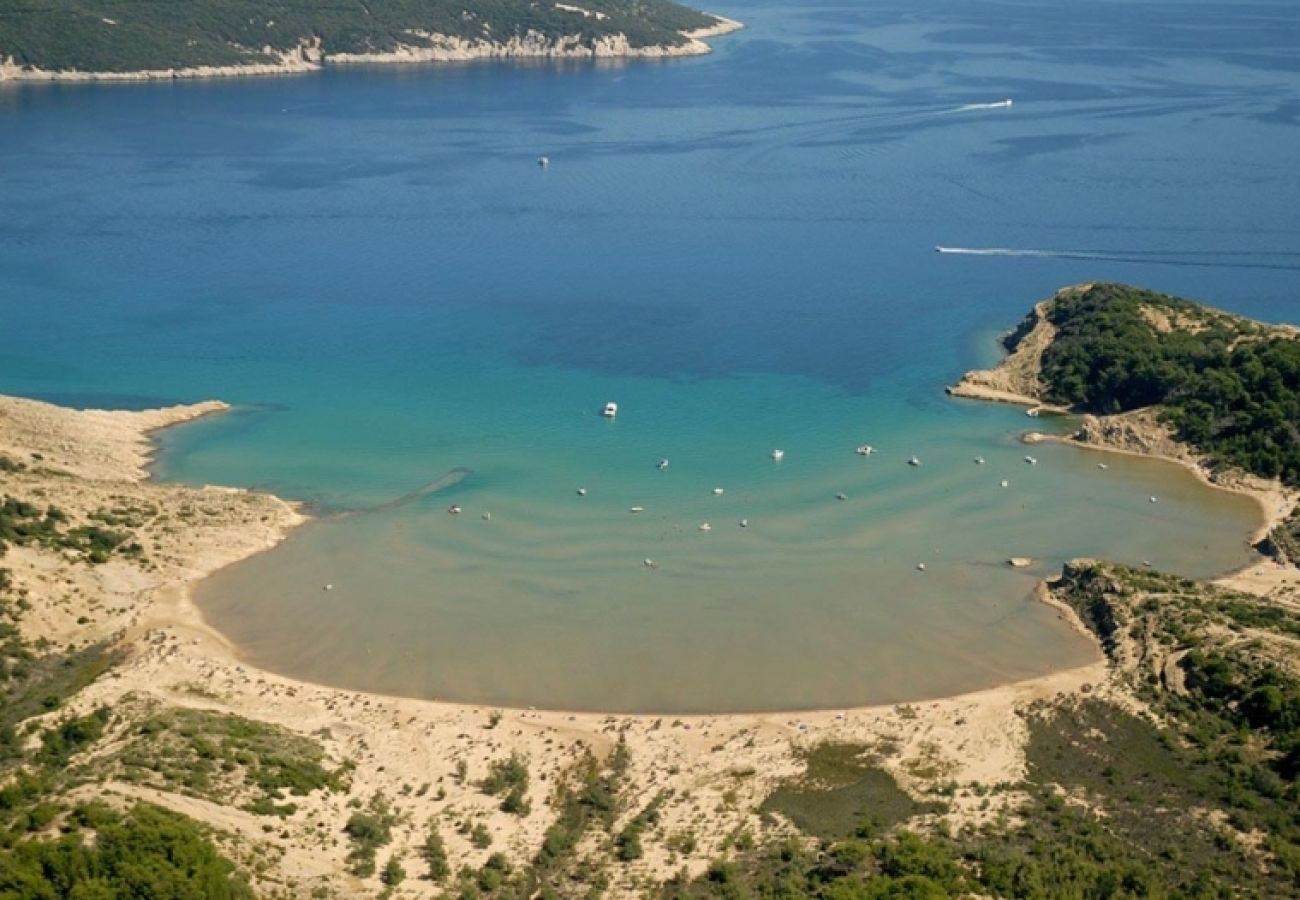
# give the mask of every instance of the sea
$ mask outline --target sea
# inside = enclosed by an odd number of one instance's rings
[[[221,570],[196,589],[199,608],[252,665],[344,688],[479,704],[689,714],[913,702],[1040,675],[1096,660],[1096,649],[1035,597],[1035,586],[1071,558],[1097,557],[1203,578],[1249,564],[1260,513],[1251,500],[1207,488],[1173,464],[1019,440],[1026,429],[1068,432],[1072,423],[944,395],[963,370],[997,362],[999,336],[1063,284],[1126,281],[1271,321],[1296,320],[1300,249],[1300,6],[1277,0],[878,0],[752,1],[711,8],[747,24],[704,57],[663,61],[533,62],[338,68],[311,75],[144,84],[2,86],[0,115],[0,391],[80,407],[142,408],[220,397],[236,409],[162,434],[155,476],[168,481],[263,488],[306,504],[316,517],[277,548]]]

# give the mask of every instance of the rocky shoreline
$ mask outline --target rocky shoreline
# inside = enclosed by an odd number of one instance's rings
[[[1003,339],[1009,353],[992,369],[967,371],[957,384],[945,389],[950,396],[1024,406],[1034,415],[1042,411],[1072,417],[1076,427],[1066,435],[1029,431],[1021,437],[1027,443],[1053,441],[1091,449],[1156,458],[1184,466],[1210,487],[1248,495],[1259,504],[1264,520],[1249,542],[1263,551],[1273,534],[1294,515],[1300,500],[1300,493],[1275,479],[1265,479],[1216,462],[1178,439],[1170,428],[1160,420],[1158,408],[1140,409],[1108,416],[1077,414],[1068,408],[1047,402],[1041,372],[1042,355],[1055,338],[1055,329],[1046,314],[1056,297],[1088,291],[1090,283],[1063,288],[1052,298],[1039,302],[1014,331]],[[1275,587],[1299,579],[1300,572],[1283,557],[1226,576],[1220,583],[1245,590],[1258,591],[1264,582]],[[1248,574],[1255,577],[1248,585],[1240,579]],[[1287,326],[1277,326],[1280,330],[1291,331]]]
[[[324,53],[318,37],[302,42],[292,50],[278,51],[266,46],[260,52],[276,61],[230,65],[153,69],[120,72],[72,70],[53,71],[19,65],[12,57],[0,59],[0,83],[86,82],[144,82],[315,73],[331,66],[451,63],[485,60],[573,60],[660,59],[704,55],[713,51],[706,40],[745,28],[742,23],[709,13],[716,25],[681,33],[684,43],[634,46],[623,33],[608,35],[586,42],[579,33],[551,39],[534,30],[506,41],[473,40],[427,32],[411,33],[420,43],[401,44],[395,50],[373,53]]]

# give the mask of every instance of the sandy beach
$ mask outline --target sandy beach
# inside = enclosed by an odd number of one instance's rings
[[[759,839],[795,833],[784,819],[759,814],[758,806],[779,784],[803,772],[802,751],[827,740],[880,749],[879,762],[917,800],[944,796],[950,804],[942,819],[955,827],[1012,812],[1021,799],[1014,789],[987,796],[990,786],[1020,783],[1026,773],[1024,709],[1037,701],[1085,693],[1127,701],[1103,660],[1045,677],[953,697],[911,704],[809,712],[665,717],[496,708],[398,698],[325,687],[262,671],[240,660],[233,645],[204,621],[190,592],[210,572],[273,546],[310,520],[299,507],[269,494],[214,486],[194,487],[151,482],[148,473],[155,431],[229,409],[217,401],[141,412],[74,411],[31,400],[0,396],[0,455],[15,463],[5,475],[5,494],[58,506],[75,522],[97,520],[106,510],[130,520],[143,554],[94,565],[44,548],[12,547],[3,559],[15,582],[34,602],[19,624],[26,638],[65,650],[111,640],[125,650],[125,660],[71,700],[70,712],[109,706],[117,717],[108,737],[89,752],[103,761],[101,780],[77,787],[78,796],[148,800],[212,825],[227,853],[256,873],[255,883],[301,894],[319,886],[346,896],[371,896],[379,882],[349,874],[343,825],[354,807],[377,794],[389,800],[398,818],[390,850],[414,871],[429,822],[439,822],[453,866],[479,866],[496,851],[523,865],[534,857],[557,814],[552,798],[587,754],[606,759],[621,740],[631,755],[618,825],[628,822],[654,797],[664,798],[660,822],[639,860],[610,868],[613,896],[630,896],[684,868],[696,875],[742,831]],[[233,796],[225,801],[123,780],[113,763],[138,722],[162,709],[232,713],[318,740],[331,764],[351,766],[347,790],[294,797],[297,809],[274,830]],[[1091,450],[1160,457],[1190,468],[1207,484],[1255,497],[1265,519],[1256,540],[1290,513],[1298,497],[1278,484],[1210,470],[1145,411],[1120,417],[1086,420],[1071,438],[1030,432],[1025,441],[1062,440]],[[1032,377],[1048,335],[1031,331],[999,368],[968,375],[955,394],[1039,406]],[[514,755],[528,761],[530,815],[510,815],[476,786],[493,763]],[[1224,586],[1294,602],[1298,571],[1267,559],[1220,581]],[[1037,594],[1067,625],[1092,638],[1072,610],[1042,585]],[[609,866],[609,834],[586,834],[578,853]],[[397,896],[432,896],[440,889],[432,882],[409,879]],[[491,846],[470,840],[469,822],[487,829]]]
[[[0,453],[27,466],[6,479],[5,492],[53,503],[77,519],[108,506],[151,511],[135,533],[145,547],[146,563],[115,559],[95,567],[41,549],[11,548],[3,560],[17,583],[38,601],[21,623],[25,636],[72,648],[113,637],[127,650],[127,660],[73,699],[71,711],[109,705],[118,717],[112,737],[92,752],[111,759],[135,718],[159,707],[226,711],[320,738],[329,759],[356,763],[347,794],[313,793],[271,834],[255,814],[180,793],[121,782],[112,775],[79,791],[99,796],[148,799],[214,825],[234,859],[276,859],[258,877],[267,885],[291,886],[295,894],[317,884],[355,896],[373,895],[377,882],[363,882],[346,873],[347,840],[340,832],[352,799],[384,794],[402,817],[391,849],[413,857],[431,819],[439,820],[454,864],[479,865],[498,850],[521,862],[532,857],[553,817],[550,795],[585,752],[606,756],[622,736],[631,755],[626,795],[645,801],[667,791],[657,840],[647,840],[645,857],[613,870],[615,895],[635,895],[644,879],[662,880],[683,867],[697,873],[741,829],[757,836],[787,832],[790,826],[759,817],[755,808],[780,781],[803,771],[799,751],[823,740],[891,747],[882,764],[916,797],[929,797],[950,781],[960,785],[946,818],[955,823],[981,819],[1016,805],[1013,791],[981,804],[974,787],[1016,782],[1024,775],[1025,727],[1018,711],[1038,700],[1085,690],[1106,690],[1103,662],[1034,680],[927,703],[818,712],[668,717],[506,710],[387,697],[320,687],[257,670],[238,660],[227,640],[207,626],[188,595],[195,582],[224,565],[270,547],[307,520],[296,507],[268,494],[219,488],[152,484],[146,474],[153,430],[222,411],[225,404],[207,403],[146,412],[75,411],[5,396],[0,399]],[[522,818],[505,813],[475,786],[491,763],[514,753],[529,760],[531,815]],[[483,823],[493,836],[491,850],[475,846],[451,824],[468,818]],[[410,879],[399,896],[436,894],[436,885]],[[590,835],[584,853],[602,853],[607,835]],[[620,811],[621,821],[636,815],[638,803]],[[689,834],[691,850],[671,838]]]

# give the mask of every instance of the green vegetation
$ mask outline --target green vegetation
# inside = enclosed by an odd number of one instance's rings
[[[88,525],[67,529],[68,516],[55,506],[42,507],[6,496],[0,504],[0,554],[10,545],[23,546],[40,546],[49,549],[70,551],[82,556],[91,563],[105,563],[114,552],[135,556],[141,555],[143,549],[139,543],[131,542],[129,534],[110,530],[97,525]]]
[[[531,806],[526,796],[529,780],[528,770],[526,761],[515,753],[508,758],[494,761],[490,766],[488,775],[480,784],[481,790],[486,794],[497,796],[504,794],[501,806],[502,811],[523,817],[531,813]]]
[[[618,794],[630,763],[630,754],[622,736],[603,766],[590,753],[584,756],[568,779],[558,787],[553,804],[557,811],[557,818],[547,830],[526,884],[530,895],[541,889],[543,893],[559,891],[565,883],[592,883],[592,874],[572,870],[573,855],[582,839],[595,826],[608,833],[612,828],[618,811]]]
[[[588,752],[556,787],[552,803],[557,816],[545,833],[541,846],[529,865],[513,867],[503,853],[493,853],[479,870],[464,867],[457,874],[446,896],[472,898],[487,896],[506,898],[578,896],[597,896],[608,884],[599,859],[593,860],[577,853],[579,845],[592,833],[611,833],[619,809],[618,794],[631,760],[625,742],[621,739],[604,763]],[[526,768],[517,757],[495,762],[485,782],[493,794],[509,790],[526,780]],[[430,877],[440,881],[449,874],[442,842],[432,825],[423,853],[430,866]],[[471,826],[468,821],[461,823],[461,832],[469,834],[472,844],[481,850],[491,845],[491,835],[480,821]]]
[[[304,796],[316,790],[339,791],[345,787],[345,770],[326,768],[323,749],[318,742],[272,725],[224,713],[195,709],[167,709],[142,719],[112,761],[98,764],[120,766],[123,780],[228,803],[242,799],[243,808],[256,814],[284,816],[295,812],[296,804],[283,802],[290,796]]]
[[[107,670],[117,660],[117,653],[104,644],[97,644],[77,651],[64,653],[43,652],[23,639],[18,626],[19,617],[29,601],[22,593],[15,594],[9,570],[0,569],[0,778],[8,766],[23,760],[22,741],[18,729],[27,719],[59,708],[65,700],[87,686]]]
[[[941,823],[922,836],[902,829],[880,834],[880,825],[848,812],[834,790],[871,769],[862,747],[828,744],[811,750],[807,774],[795,785],[778,789],[764,807],[780,809],[818,842],[787,841],[717,860],[701,878],[676,877],[663,891],[669,897],[941,898],[964,895],[1048,900],[1052,898],[1176,898],[1291,897],[1300,892],[1300,658],[1294,653],[1300,614],[1290,607],[1151,571],[1097,563],[1070,564],[1054,589],[1102,639],[1115,671],[1153,712],[1140,717],[1123,706],[1087,695],[1043,702],[1029,712],[1028,779],[1018,787],[1029,799],[1014,812],[953,832]],[[913,814],[900,805],[893,821],[915,826]]]
[[[193,821],[141,803],[121,814],[96,801],[70,807],[63,798],[78,778],[74,773],[79,755],[99,742],[113,717],[106,707],[40,727],[28,720],[57,708],[108,669],[117,657],[100,645],[69,654],[40,653],[24,644],[14,624],[16,606],[8,573],[0,569],[0,900],[41,900],[59,898],[169,897],[250,898],[252,891]],[[37,747],[25,750],[26,736],[40,734]],[[63,836],[50,838],[56,828]]]
[[[251,890],[189,819],[142,803],[123,816],[100,804],[79,806],[67,819],[69,833],[60,838],[22,841],[0,854],[0,898],[7,900],[57,900],[63,898],[94,900],[123,897],[175,898],[202,897],[211,900],[240,900],[254,896]]]
[[[424,844],[421,849],[421,855],[428,867],[428,876],[429,880],[441,882],[451,873],[449,861],[444,843],[435,821],[430,821],[428,826],[429,830]]]
[[[1300,339],[1185,300],[1123,285],[1098,284],[1081,291],[1061,293],[1052,303],[1046,316],[1058,332],[1042,357],[1042,373],[1048,400],[1089,412],[1110,414],[1156,405],[1162,406],[1162,418],[1182,440],[1215,459],[1265,477],[1278,477],[1292,485],[1300,484]]]
[[[38,758],[46,767],[61,768],[66,766],[73,755],[98,740],[112,716],[107,707],[100,707],[89,715],[65,719],[57,727],[46,730],[42,735],[42,747]]]
[[[398,821],[388,802],[382,795],[375,794],[364,811],[357,811],[351,815],[343,830],[353,845],[347,857],[350,871],[360,877],[367,877],[376,873],[376,850],[392,841],[391,829]]]
[[[1261,822],[1243,819],[1234,811],[1223,825],[1205,811],[1222,807],[1222,786],[1216,771],[1158,727],[1102,701],[1085,700],[1071,706],[1044,709],[1031,720],[1029,801],[1012,824],[1001,820],[953,835],[942,829],[925,837],[904,830],[872,840],[860,836],[822,843],[811,849],[799,842],[785,842],[714,864],[701,879],[675,879],[664,888],[667,897],[723,897],[940,898],[969,895],[1043,900],[1116,897],[1288,897],[1300,884],[1291,866],[1261,856],[1248,839]],[[1294,804],[1284,813],[1294,819]]]
[[[615,856],[621,862],[630,862],[643,856],[643,850],[641,838],[646,830],[658,824],[660,808],[666,798],[663,792],[657,795],[628,822],[615,838]]]
[[[470,841],[473,846],[478,849],[485,849],[491,845],[493,841],[491,833],[483,823],[479,822],[474,825],[469,833]]]
[[[816,746],[805,754],[806,772],[798,781],[778,788],[762,805],[762,811],[781,813],[806,833],[825,839],[840,839],[852,836],[867,836],[892,827],[922,813],[938,811],[938,804],[921,804],[902,791],[889,773],[871,761],[869,748],[860,745],[827,743]]]
[[[608,35],[624,34],[632,46],[682,44],[680,31],[712,26],[714,19],[666,0],[584,0],[578,5],[603,17],[588,16],[525,0],[479,0],[471,5],[443,0],[386,0],[381,4],[356,0],[193,0],[159,3],[142,0],[29,0],[0,8],[0,57],[12,56],[20,65],[45,69],[110,72],[274,62],[274,53],[297,52],[301,45],[318,41],[323,54],[381,52],[403,45],[428,45],[418,32],[447,35],[472,40],[506,41],[533,31],[548,40],[575,35],[585,47]]]
[[[381,882],[388,887],[394,887],[401,883],[406,877],[406,872],[396,857],[390,857],[383,869],[380,875]]]
[[[1300,633],[1300,614],[1292,607],[1174,577],[1114,565],[1092,564],[1069,566],[1063,577],[1064,595],[1091,626],[1108,635],[1103,644],[1113,657],[1152,660],[1148,666],[1134,666],[1128,675],[1135,692],[1170,722],[1165,740],[1183,772],[1199,772],[1204,784],[1198,804],[1221,809],[1236,833],[1261,836],[1259,853],[1268,858],[1271,872],[1286,873],[1300,886],[1300,819],[1293,813],[1300,803],[1300,663],[1293,646]]]

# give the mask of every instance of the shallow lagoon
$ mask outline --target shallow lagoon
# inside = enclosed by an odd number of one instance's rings
[[[1071,556],[1100,555],[1200,576],[1244,563],[1255,513],[1249,502],[1208,491],[1176,468],[1116,458],[1103,473],[1083,450],[1038,446],[1030,468],[1015,437],[1030,423],[1019,411],[946,399],[941,386],[997,355],[992,338],[1059,285],[1090,279],[1129,280],[1272,320],[1293,318],[1299,229],[1297,11],[1285,3],[1179,2],[1176,29],[1164,3],[741,4],[718,10],[750,24],[707,58],[646,65],[501,66],[352,70],[301,78],[0,91],[0,294],[7,340],[0,347],[0,390],[87,405],[145,405],[220,396],[241,410],[164,436],[163,478],[267,487],[332,513],[376,507],[463,468],[465,479],[416,503],[310,526],[275,551],[219,574],[199,591],[203,610],[259,664],[337,684],[475,701],[598,708],[683,710],[797,707],[920,698],[1031,675],[1091,658],[1088,647],[1029,597],[1035,580]],[[1068,255],[971,257],[934,254],[933,245],[1068,250]],[[1025,573],[1005,567],[1013,554],[1043,561]],[[611,398],[624,410],[613,424],[596,415]],[[851,451],[865,441],[881,449],[867,460]],[[967,108],[1011,97],[1012,109]]]

